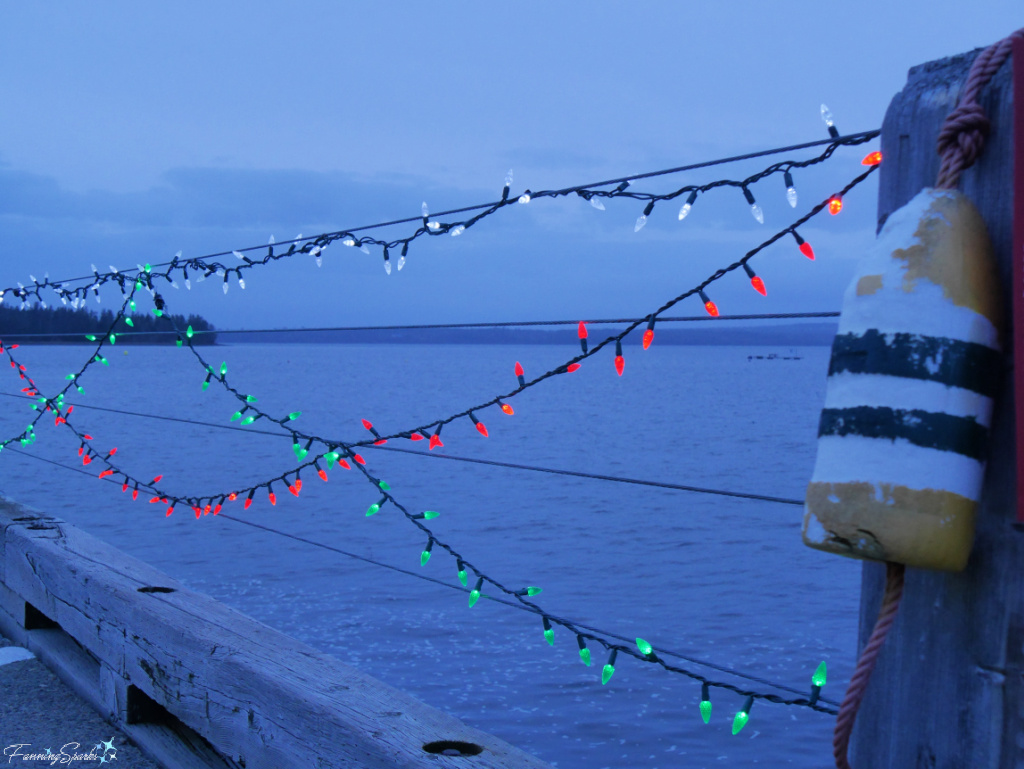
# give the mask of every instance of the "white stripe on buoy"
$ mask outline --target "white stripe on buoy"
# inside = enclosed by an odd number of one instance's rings
[[[981,493],[978,482],[984,467],[982,463],[958,453],[916,446],[903,439],[892,440],[852,435],[839,436],[823,436],[819,438],[817,462],[811,483],[837,483],[864,482],[874,484],[892,484],[920,490],[928,489],[951,492],[976,501]]]
[[[858,406],[887,407],[906,410],[926,408],[930,411],[946,413],[957,417],[974,417],[978,423],[986,427],[990,427],[992,402],[988,397],[957,387],[951,387],[939,382],[876,374],[842,372],[829,376],[825,402],[825,408],[850,408]]]
[[[11,646],[0,648],[0,666],[11,663],[35,658],[31,652],[21,647]]]

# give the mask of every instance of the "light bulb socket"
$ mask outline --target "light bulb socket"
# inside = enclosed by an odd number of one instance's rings
[[[837,128],[833,125],[828,125],[828,131],[831,138],[836,139],[840,138],[840,134]]]
[[[815,705],[817,702],[821,691],[821,687],[812,684],[811,695],[808,702],[809,705]]]
[[[749,205],[754,205],[756,201],[753,195],[747,187],[743,187],[743,193]]]
[[[803,245],[805,241],[795,230],[791,230],[791,233],[795,239],[798,245]]]
[[[701,698],[702,701],[710,701],[709,692],[709,685],[707,681],[703,682],[702,681]]]
[[[580,635],[577,635],[577,641],[580,651],[586,650],[587,648],[584,638]]]
[[[616,343],[615,353],[616,357],[622,357],[622,351],[621,340],[617,338]]]
[[[620,193],[626,190],[630,185],[630,181],[623,181],[617,188],[616,186],[615,192]]]
[[[793,187],[793,179],[791,174],[788,170],[784,172],[784,183],[787,188]]]
[[[698,290],[698,293],[701,300],[706,304],[710,301],[710,300],[706,294],[703,290]]]
[[[403,246],[401,253],[401,256],[406,256],[408,251],[409,246],[409,242],[407,240]]]
[[[746,273],[749,278],[754,278],[755,274],[753,270],[744,262],[742,265]]]
[[[644,216],[649,216],[652,212],[654,207],[655,201],[651,200],[645,208],[643,212]]]

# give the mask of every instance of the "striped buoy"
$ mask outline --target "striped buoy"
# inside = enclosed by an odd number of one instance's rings
[[[959,571],[965,568],[974,537],[974,519],[981,490],[993,401],[1000,373],[1000,311],[996,269],[983,219],[967,198],[955,190],[925,189],[904,207],[891,214],[847,290],[832,351],[825,402],[820,421],[817,460],[806,498],[802,540],[810,547],[851,557],[901,563],[920,568]]]

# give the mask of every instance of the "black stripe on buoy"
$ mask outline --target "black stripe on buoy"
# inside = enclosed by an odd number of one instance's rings
[[[875,329],[870,329],[862,335],[851,334],[837,335],[833,343],[829,374],[845,372],[864,374],[876,374],[937,382],[965,389],[992,398],[996,394],[1001,366],[1001,358],[998,352],[984,345],[945,338],[903,333],[884,334]]]
[[[823,409],[819,426],[819,437],[854,435],[863,437],[894,440],[901,437],[918,446],[953,452],[981,461],[987,444],[988,429],[971,417],[959,417],[942,413],[884,407],[857,406],[843,409],[829,408]]]

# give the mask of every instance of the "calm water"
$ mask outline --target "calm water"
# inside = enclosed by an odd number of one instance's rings
[[[547,646],[536,617],[484,599],[470,611],[461,593],[219,518],[196,520],[185,507],[173,516],[94,479],[6,452],[0,458],[0,491],[61,517],[223,602],[564,769],[645,769],[766,766],[806,769],[830,766],[832,717],[801,708],[756,701],[747,728],[732,737],[731,719],[743,698],[713,687],[714,714],[708,726],[698,716],[699,683],[622,656],[612,681],[600,686],[601,648],[591,669],[580,664],[574,636],[556,628],[555,645]],[[670,650],[806,691],[817,663],[828,661],[827,698],[840,701],[854,665],[860,564],[808,549],[800,543],[800,507],[469,464],[371,449],[364,450],[370,468],[410,510],[439,510],[431,528],[470,561],[507,585],[542,585],[537,602],[553,613]],[[801,360],[748,361],[748,355],[792,352],[767,348],[654,346],[644,353],[635,342],[627,347],[625,375],[616,376],[609,352],[512,400],[514,417],[492,408],[477,414],[491,432],[485,440],[467,420],[444,428],[444,453],[801,499],[813,466],[817,416],[823,401],[829,348],[798,348]],[[521,361],[529,378],[560,364],[578,349],[571,333],[565,346],[236,345],[208,351],[212,362],[227,361],[232,382],[273,413],[304,412],[297,425],[352,441],[366,437],[359,419],[368,418],[383,433],[415,427],[515,388],[514,362]],[[185,494],[210,494],[259,482],[296,464],[288,439],[80,409],[76,424],[94,435],[98,449],[117,446],[121,465],[145,478],[164,473],[166,488]],[[361,475],[335,468],[326,485],[309,473],[299,500],[279,488],[276,508],[263,501],[227,512],[388,563],[419,571],[422,536],[392,508],[366,519],[375,492]],[[171,348],[118,348],[83,381],[87,393],[72,402],[228,424],[236,404],[214,386],[202,392],[203,373],[187,352]],[[24,347],[17,351],[38,384],[53,392],[88,352],[83,348]],[[80,468],[71,434],[47,424],[31,452]],[[31,414],[26,404],[4,397],[0,417],[4,438],[21,429]],[[796,696],[667,656],[671,663],[744,688]],[[456,583],[453,561],[439,551],[421,572]],[[3,372],[2,392],[17,393],[21,380]]]

